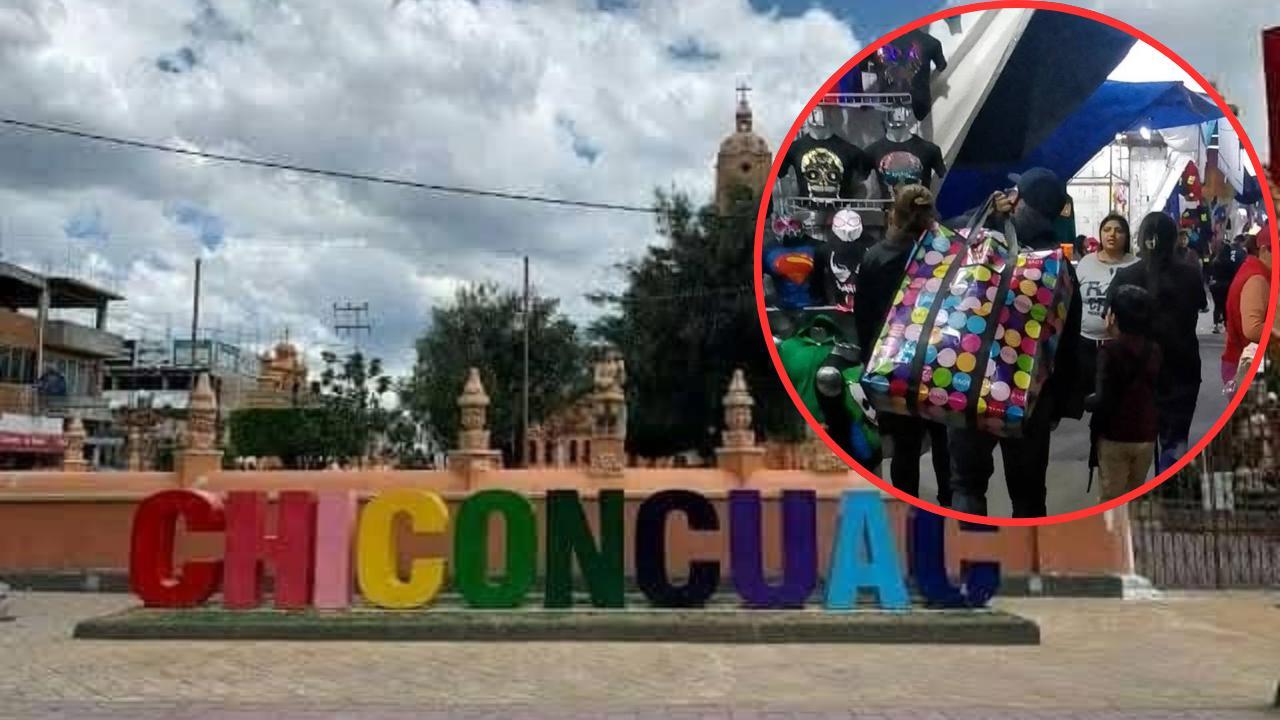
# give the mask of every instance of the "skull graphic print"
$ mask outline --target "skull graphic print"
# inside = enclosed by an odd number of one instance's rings
[[[844,164],[835,153],[825,148],[817,147],[803,154],[800,163],[801,171],[811,193],[815,195],[835,195],[839,192],[844,172]]]

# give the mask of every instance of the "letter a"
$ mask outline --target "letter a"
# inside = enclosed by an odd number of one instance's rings
[[[828,610],[850,610],[856,604],[858,593],[863,588],[876,590],[880,606],[886,609],[907,610],[910,604],[894,541],[884,509],[884,501],[876,491],[846,491],[841,498],[835,542],[832,552],[825,605]]]

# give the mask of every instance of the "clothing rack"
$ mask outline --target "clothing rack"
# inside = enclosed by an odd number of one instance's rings
[[[802,196],[781,198],[781,213],[788,216],[795,216],[802,210],[810,210],[819,209],[835,211],[851,209],[859,213],[863,220],[864,225],[871,227],[883,227],[886,215],[893,201],[889,199],[861,199],[825,198]]]
[[[864,108],[891,109],[897,107],[909,107],[912,103],[912,95],[904,93],[831,93],[823,96],[818,105],[829,107]]]

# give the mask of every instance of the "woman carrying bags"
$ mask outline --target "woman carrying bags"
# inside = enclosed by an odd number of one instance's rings
[[[921,184],[901,188],[888,214],[888,226],[884,238],[867,250],[858,271],[854,304],[855,322],[859,339],[878,338],[895,296],[902,282],[908,261],[918,241],[937,221],[933,194]],[[916,418],[880,413],[877,417],[880,433],[893,439],[893,451],[890,463],[890,478],[895,487],[915,497],[919,497],[921,451],[925,434],[930,438],[932,461],[937,480],[939,506],[950,507],[952,498],[950,479],[950,459],[946,428],[941,425]],[[863,340],[863,363],[870,359],[874,342]]]

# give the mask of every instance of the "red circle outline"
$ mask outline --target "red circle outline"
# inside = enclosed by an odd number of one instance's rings
[[[836,444],[804,405],[784,369],[770,332],[763,292],[763,265],[762,254],[765,219],[771,194],[763,192],[757,218],[754,245],[753,282],[762,336],[778,376],[797,410],[822,441],[859,476],[898,499],[930,512],[961,521],[1000,526],[1044,526],[1082,519],[1116,508],[1148,492],[1178,473],[1206,448],[1221,431],[1243,400],[1245,393],[1239,391],[1212,427],[1173,467],[1136,489],[1116,499],[1072,512],[1038,518],[1004,518],[973,515],[935,505],[897,489],[856,462]],[[1276,208],[1268,189],[1274,179],[1267,177],[1255,148],[1241,124],[1218,91],[1196,69],[1166,46],[1139,29],[1099,12],[1062,3],[1037,0],[991,0],[946,9],[921,18],[883,36],[869,44],[833,73],[808,102],[791,127],[777,152],[765,185],[766,189],[774,187],[787,150],[803,125],[804,120],[844,76],[881,46],[911,31],[950,17],[987,10],[1020,9],[1056,11],[1091,19],[1127,33],[1157,49],[1194,79],[1217,105],[1238,135],[1260,181],[1271,227],[1273,254],[1280,245],[1280,223],[1276,223]],[[1251,384],[1265,355],[1276,313],[1277,296],[1280,291],[1280,262],[1271,267],[1270,303],[1258,352],[1245,377],[1245,386]]]

